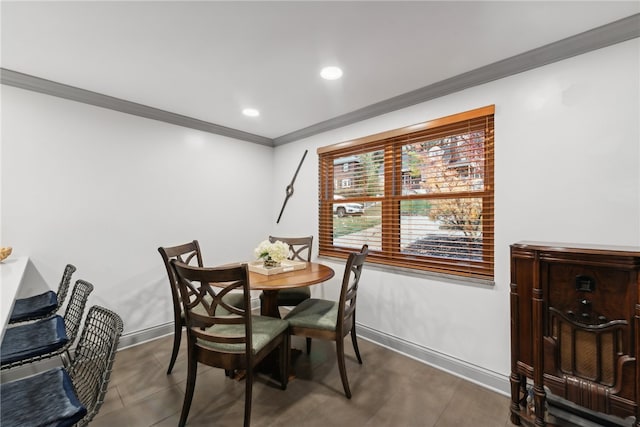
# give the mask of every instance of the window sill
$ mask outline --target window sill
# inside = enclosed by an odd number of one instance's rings
[[[365,264],[366,268],[380,271],[414,277],[433,279],[456,284],[490,287],[496,286],[494,280],[483,279],[447,274],[415,269],[385,265],[370,262]],[[337,257],[323,255],[318,257],[318,259],[324,259],[345,264],[345,259]]]

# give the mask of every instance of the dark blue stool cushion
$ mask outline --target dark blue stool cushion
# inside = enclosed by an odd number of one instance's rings
[[[56,293],[52,291],[48,291],[44,293],[26,298],[18,299],[15,301],[13,310],[10,317],[10,323],[36,318],[43,317],[55,310],[57,307],[58,302]]]
[[[6,329],[4,337],[0,346],[0,360],[2,365],[45,354],[52,352],[62,347],[69,341],[65,330],[64,319],[58,315],[55,316],[35,322]]]
[[[74,391],[71,379],[63,368],[55,368],[29,377],[0,385],[1,407],[2,407],[0,423],[4,427],[16,427],[49,426],[63,427],[72,426],[83,418],[87,412],[86,408],[79,401]]]

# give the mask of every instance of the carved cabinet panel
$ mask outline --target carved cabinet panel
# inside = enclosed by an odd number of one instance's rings
[[[599,424],[640,426],[638,399],[640,392],[640,372],[638,368],[640,317],[640,248],[568,245],[531,242],[521,242],[511,246],[511,350],[512,354],[511,381],[511,422],[520,425],[528,393],[527,378],[533,383],[534,414],[532,418],[535,425],[545,426],[549,418],[545,410],[547,397],[563,402],[577,414],[596,417]]]

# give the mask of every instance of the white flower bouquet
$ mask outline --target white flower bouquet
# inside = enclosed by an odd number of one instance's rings
[[[288,258],[289,254],[289,245],[281,241],[277,241],[272,243],[267,240],[263,240],[254,251],[257,258],[266,261],[271,261],[275,263],[279,263],[284,260]]]

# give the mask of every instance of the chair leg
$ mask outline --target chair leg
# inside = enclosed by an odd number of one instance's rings
[[[179,422],[179,427],[184,427],[188,416],[193,397],[197,373],[197,368],[198,362],[194,359],[192,360],[189,356],[188,369],[188,373],[186,385],[185,396],[182,410]]]
[[[348,382],[346,371],[344,349],[344,339],[339,338],[336,342],[337,358],[338,365],[341,378],[346,397],[350,399],[351,398],[351,394]]]
[[[253,367],[247,367],[245,381],[245,399],[244,422],[244,427],[250,427],[251,412],[252,396],[252,387],[254,374],[253,371]]]
[[[174,339],[172,353],[168,369],[167,371],[167,375],[171,374],[173,368],[178,355],[179,349],[181,342],[182,330],[182,326],[179,322],[175,322]]]
[[[288,383],[290,363],[291,363],[290,358],[290,337],[288,333],[286,333],[283,339],[283,343],[281,345],[279,350],[280,354],[280,373],[281,389],[286,390]]]
[[[355,328],[355,324],[354,324],[351,330],[351,336],[352,342],[357,359],[360,365],[361,364],[363,363],[361,357],[358,346],[357,342],[357,338]]]
[[[311,348],[311,341],[312,341],[310,337],[306,337],[306,350],[308,355],[310,354]]]

